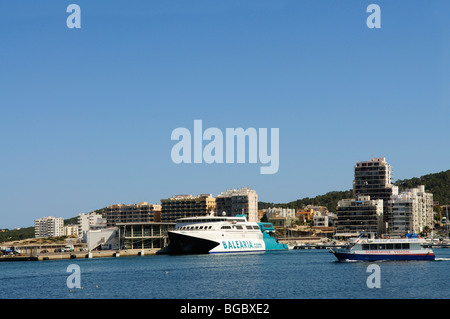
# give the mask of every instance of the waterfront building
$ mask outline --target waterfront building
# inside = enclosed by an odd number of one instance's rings
[[[132,204],[128,205],[122,204],[117,204],[111,205],[105,208],[104,215],[106,218],[107,227],[114,227],[118,223],[128,223],[151,222],[155,222],[155,216],[160,216],[161,209],[161,205],[155,204],[150,204],[146,202],[141,202],[138,204]]]
[[[336,236],[357,236],[361,231],[374,232],[380,234],[384,233],[383,212],[383,200],[379,199],[371,199],[370,196],[360,196],[356,199],[344,199],[339,201],[337,207],[337,218],[336,222],[337,232]]]
[[[211,214],[216,208],[216,201],[214,197],[210,194],[201,194],[196,196],[190,195],[179,195],[173,196],[167,199],[161,199],[161,222],[175,222],[175,220],[179,218],[199,216],[203,216]]]
[[[369,161],[361,161],[356,164],[354,168],[354,173],[353,190],[355,200],[359,196],[370,196],[371,200],[379,199],[383,200],[384,218],[384,222],[387,222],[388,218],[388,201],[393,194],[392,173],[391,167],[383,156],[379,158],[373,158]]]
[[[153,222],[151,223],[117,223],[118,229],[119,249],[160,249],[168,245],[168,231],[174,229],[176,224],[172,223]]]
[[[221,215],[225,213],[226,216],[246,215],[248,221],[254,222],[258,222],[258,197],[256,191],[247,187],[242,188],[238,189],[227,190],[223,192],[216,197],[216,210],[218,215]]]
[[[83,238],[85,237],[85,233],[91,229],[95,229],[102,228],[106,227],[106,220],[102,215],[95,212],[91,212],[86,214],[84,213],[79,214],[77,218],[78,220],[78,232],[77,234],[79,238]]]
[[[270,207],[272,208],[263,209],[262,211],[264,216],[265,214],[268,219],[273,218],[277,218],[281,217],[286,218],[292,218],[292,219],[296,218],[296,210],[294,209],[285,208],[277,207]]]
[[[56,218],[58,217],[48,216],[50,217],[45,217],[38,219],[34,221],[35,227],[35,238],[48,237],[58,237],[64,235],[64,220],[62,217]]]
[[[406,190],[398,194],[392,195],[389,201],[389,205],[388,230],[389,234],[403,235],[409,232],[412,233],[418,233],[423,231],[425,227],[433,227],[434,216],[433,209],[433,194],[425,192],[425,185],[421,185],[416,188]]]
[[[118,227],[110,227],[106,228],[91,229],[83,233],[83,242],[87,243],[87,248],[89,251],[94,250],[102,250],[119,249],[119,244]]]

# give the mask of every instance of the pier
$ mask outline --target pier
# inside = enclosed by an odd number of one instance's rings
[[[8,256],[4,256],[0,257],[0,262],[25,261],[40,261],[51,260],[74,259],[116,257],[143,256],[151,255],[155,255],[159,248],[157,249],[139,249],[117,250],[107,250],[89,251],[91,252],[84,251],[68,252],[50,253],[46,253],[29,256],[21,255]]]

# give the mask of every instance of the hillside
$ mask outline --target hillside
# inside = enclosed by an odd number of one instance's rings
[[[433,198],[435,202],[439,202],[439,205],[445,205],[450,204],[450,170],[441,172],[425,175],[421,177],[415,177],[410,179],[398,180],[393,183],[395,185],[399,187],[399,191],[405,190],[405,189],[417,187],[419,185],[425,185],[425,191],[433,193]],[[345,191],[335,191],[331,192],[311,198],[308,197],[300,199],[287,203],[278,203],[258,202],[258,208],[261,209],[272,207],[280,207],[300,209],[309,204],[313,205],[326,206],[329,211],[335,212],[336,210],[337,202],[342,199],[353,197],[352,189]]]

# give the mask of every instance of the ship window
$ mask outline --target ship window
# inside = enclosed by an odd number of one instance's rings
[[[253,229],[258,230],[259,230],[259,226],[253,226]]]
[[[410,247],[409,243],[402,243],[402,249],[410,249]]]
[[[379,244],[378,247],[379,250],[385,250],[386,248],[385,244]]]
[[[368,244],[363,244],[362,247],[363,250],[369,250],[370,245]]]
[[[238,225],[235,225],[237,226],[233,226],[237,229],[242,230],[243,229],[242,226]]]
[[[199,226],[199,229],[203,229],[203,226]]]
[[[251,230],[252,228],[253,230],[252,226],[246,225],[246,228]]]
[[[395,244],[394,245],[394,249],[401,249],[402,248],[402,244],[401,243],[397,243]]]
[[[386,249],[391,250],[393,249],[393,244],[386,244]]]
[[[377,244],[370,244],[370,250],[376,250],[377,248]]]

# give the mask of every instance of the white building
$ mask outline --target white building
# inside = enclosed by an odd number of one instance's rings
[[[64,226],[64,235],[67,236],[78,236],[78,225],[66,225],[68,226]]]
[[[412,233],[418,233],[423,231],[426,226],[432,228],[433,224],[433,194],[425,192],[425,186],[421,185],[416,188],[406,190],[398,194],[392,195],[389,201],[389,208],[388,231],[391,234],[403,235],[409,232]]]
[[[281,217],[286,218],[290,218],[295,219],[296,217],[296,210],[294,209],[285,208],[277,207],[270,207],[272,208],[262,209],[263,214],[269,219],[272,218],[277,218]]]
[[[35,227],[35,238],[48,237],[58,237],[64,235],[64,220],[62,217],[58,218],[57,217],[49,216],[50,217],[45,217],[38,219],[34,221]]]
[[[84,237],[86,232],[92,229],[106,228],[106,219],[103,218],[102,215],[92,212],[90,213],[86,214],[83,213],[78,215],[78,235],[79,239]]]
[[[315,228],[316,227],[329,227],[329,216],[325,214],[316,214],[313,219]]]

